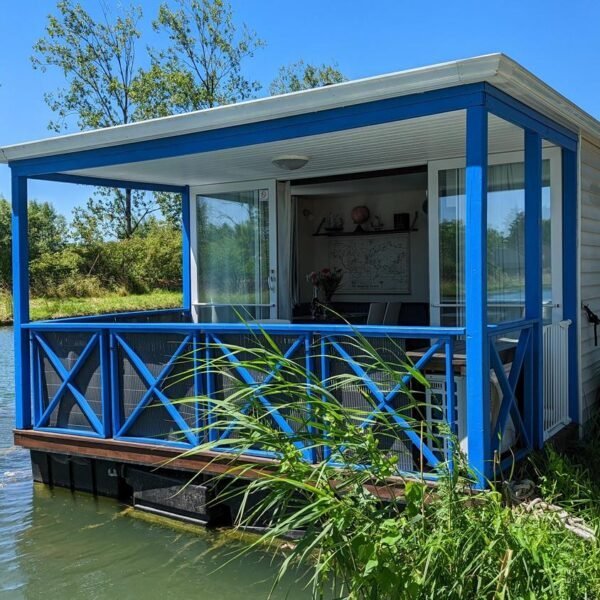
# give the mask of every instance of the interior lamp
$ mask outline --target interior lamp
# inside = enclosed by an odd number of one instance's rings
[[[291,171],[299,169],[305,166],[309,162],[309,157],[300,155],[281,155],[283,156],[278,156],[272,159],[272,163],[282,169],[285,170]]]

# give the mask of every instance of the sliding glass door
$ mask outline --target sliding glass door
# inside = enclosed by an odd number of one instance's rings
[[[515,153],[510,155],[492,155],[489,160],[488,179],[488,211],[487,222],[488,319],[491,324],[523,318],[525,302],[525,257],[524,216],[525,206],[523,153]],[[429,190],[430,288],[432,324],[464,326],[464,311],[465,277],[464,262],[466,222],[465,217],[465,175],[464,160],[431,162],[429,176]],[[558,321],[562,317],[561,298],[562,293],[561,210],[560,153],[554,149],[546,149],[542,164],[542,242],[543,315],[546,322]]]
[[[272,318],[276,316],[276,231],[274,182],[267,181],[206,188],[192,188],[192,270],[195,281],[193,300],[197,320],[207,322],[230,322],[234,321]]]

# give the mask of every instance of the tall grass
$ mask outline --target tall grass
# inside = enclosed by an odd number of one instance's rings
[[[339,373],[323,381],[307,369],[303,360],[287,358],[275,339],[263,332],[252,337],[251,348],[229,345],[229,355],[214,359],[206,368],[225,385],[220,399],[198,398],[209,417],[212,439],[189,453],[226,449],[233,457],[229,471],[211,482],[220,491],[218,500],[238,504],[237,527],[256,525],[267,527],[258,544],[271,543],[301,530],[300,540],[290,546],[273,585],[277,587],[288,570],[300,567],[307,571],[311,598],[389,599],[406,598],[526,598],[571,599],[600,597],[600,557],[596,542],[584,541],[565,529],[555,515],[532,515],[506,506],[499,491],[475,492],[463,457],[456,451],[451,471],[447,462],[437,468],[438,484],[429,487],[421,477],[409,480],[399,477],[396,449],[407,442],[403,432],[383,413],[373,413],[374,403],[364,392],[364,406],[349,409],[340,399],[342,390],[364,390],[363,381],[355,375]],[[345,341],[368,375],[395,385],[409,374],[426,386],[423,377],[405,360],[400,347],[385,352],[358,335]],[[241,487],[238,480],[257,466],[239,456],[258,450],[272,452],[279,460],[261,470],[260,478],[247,480]],[[420,405],[406,388],[407,405],[402,410],[409,424],[418,430]],[[254,376],[256,384],[243,383],[232,366],[232,359]],[[284,414],[292,430],[284,432],[274,418]],[[441,440],[449,431],[435,431],[432,439]],[[208,438],[209,425],[199,432]],[[328,361],[343,361],[333,354]],[[362,426],[368,416],[371,426]]]

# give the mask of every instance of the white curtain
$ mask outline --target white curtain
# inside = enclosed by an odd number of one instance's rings
[[[277,183],[277,259],[278,265],[278,317],[282,319],[291,319],[293,306],[298,302],[297,294],[296,223],[296,201],[291,195],[291,186],[289,181]]]

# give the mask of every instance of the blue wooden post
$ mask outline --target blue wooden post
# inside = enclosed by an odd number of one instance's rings
[[[183,303],[183,309],[190,312],[192,303],[191,298],[191,257],[190,212],[190,190],[188,185],[181,194],[182,224],[182,281]]]
[[[541,447],[543,443],[543,386],[542,371],[543,367],[542,280],[542,238],[541,234],[542,222],[541,206],[542,200],[542,145],[540,135],[529,130],[525,130],[525,216],[524,231],[526,243],[525,248],[525,318],[537,321],[532,329],[528,350],[531,354],[530,361],[525,361],[525,379],[531,378],[528,387],[531,391],[531,397],[524,397],[524,423],[534,447]]]
[[[466,236],[465,243],[466,364],[467,424],[469,464],[475,473],[479,487],[485,487],[492,474],[490,423],[490,397],[489,344],[487,328],[487,211],[488,116],[486,107],[477,106],[467,108],[466,154]]]
[[[16,429],[31,429],[30,362],[29,334],[22,326],[29,322],[28,220],[27,192],[27,178],[12,174],[12,260],[13,294],[14,343],[15,359]]]
[[[578,213],[578,169],[577,152],[562,148],[562,178],[563,200],[562,204],[563,246],[563,318],[572,320],[569,330],[568,376],[569,380],[569,417],[573,423],[580,423],[579,392],[578,347],[578,325],[580,309],[578,305],[578,276],[577,251],[578,237],[577,233]]]

